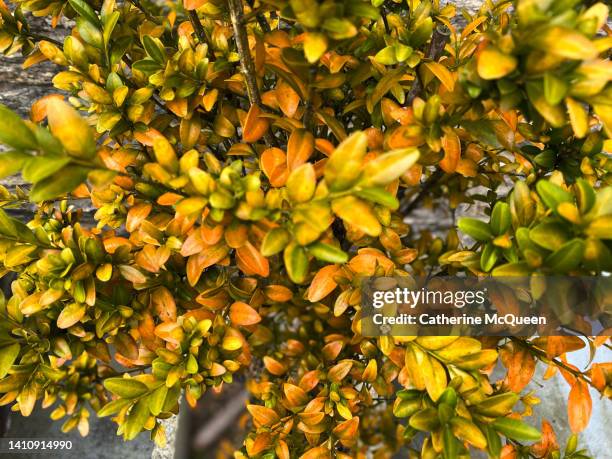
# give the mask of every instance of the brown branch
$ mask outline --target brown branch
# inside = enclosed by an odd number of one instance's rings
[[[256,19],[260,26],[260,27],[264,33],[267,33],[271,31],[271,30],[270,26],[262,12],[254,11],[254,0],[247,0],[252,11],[255,15]]]
[[[435,62],[440,56],[450,36],[450,31],[445,25],[439,25],[434,31],[426,57]],[[407,104],[411,105],[415,98],[423,91],[422,83],[416,71],[414,82],[408,94],[407,100]]]
[[[152,15],[140,1],[141,0],[129,0],[129,1],[135,8],[139,10],[144,14],[147,19],[156,24],[160,26],[161,22],[159,19]]]
[[[195,33],[198,38],[199,42],[208,46],[208,51],[212,53],[212,48],[209,43],[208,38],[199,18],[195,10],[189,10],[189,19],[194,29]]]
[[[417,196],[410,202],[404,201],[400,204],[399,212],[404,216],[411,213],[416,207],[425,197],[438,182],[445,174],[441,169],[438,169],[422,184],[421,189]]]
[[[228,0],[230,16],[235,36],[236,45],[240,58],[241,68],[246,85],[250,103],[258,106],[263,110],[262,102],[258,87],[254,63],[250,52],[247,33],[244,24],[244,12],[242,0]],[[272,146],[276,143],[273,137],[270,133],[266,133],[264,140],[267,146]]]

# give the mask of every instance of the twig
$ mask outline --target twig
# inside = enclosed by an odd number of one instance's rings
[[[231,21],[234,31],[236,44],[240,58],[241,68],[245,81],[249,98],[251,105],[256,105],[263,109],[262,102],[257,83],[255,68],[250,52],[247,35],[243,20],[244,13],[242,0],[228,0]],[[270,133],[265,133],[264,140],[267,146],[273,146],[276,142]]]
[[[41,41],[46,41],[55,45],[59,47],[63,47],[63,43],[50,37],[45,36],[41,34],[28,32],[23,33],[23,35],[34,40]]]
[[[159,25],[161,24],[161,21],[150,13],[139,0],[129,0],[130,3],[144,14],[147,19],[156,24]]]
[[[208,38],[198,16],[196,10],[189,10],[189,19],[192,24],[197,37],[202,44],[207,44],[209,52],[212,52],[212,48],[209,43]]]
[[[426,57],[434,62],[438,59],[442,52],[450,35],[450,31],[445,25],[439,25],[434,31]],[[417,71],[415,74],[415,79],[409,92],[407,98],[407,104],[411,105],[415,98],[420,94],[423,89],[422,84]]]
[[[405,216],[413,211],[416,207],[424,198],[429,192],[445,174],[441,169],[438,169],[422,184],[421,189],[417,196],[410,202],[404,201],[401,203],[399,210],[400,213]]]
[[[255,16],[261,28],[264,33],[270,32],[271,30],[270,26],[265,17],[261,12],[255,12]],[[247,0],[252,11],[253,9],[254,11],[254,0]]]

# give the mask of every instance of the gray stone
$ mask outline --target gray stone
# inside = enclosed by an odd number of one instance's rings
[[[25,418],[18,414],[12,414],[10,418],[10,425],[6,438],[30,438],[38,440],[57,440],[62,441],[71,440],[73,449],[45,453],[43,457],[39,452],[13,455],[7,457],[39,459],[45,457],[53,459],[108,459],[112,458],[133,459],[143,459],[151,457],[154,445],[147,432],[143,432],[134,441],[126,442],[116,434],[117,425],[107,418],[97,418],[94,413],[90,418],[90,431],[87,437],[83,437],[75,430],[67,434],[61,432],[61,422],[53,421],[49,419],[49,410],[43,410],[37,409],[29,417]]]

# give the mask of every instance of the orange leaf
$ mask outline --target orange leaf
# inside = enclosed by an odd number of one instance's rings
[[[153,290],[151,294],[151,304],[155,313],[163,322],[170,321],[175,321],[177,317],[177,312],[176,303],[172,294],[166,287],[160,286]]]
[[[290,172],[306,162],[310,157],[314,151],[314,137],[310,132],[303,129],[295,129],[291,134],[288,141],[287,150],[287,167]]]
[[[570,427],[574,433],[582,432],[589,423],[589,419],[591,418],[591,411],[593,404],[587,383],[581,380],[577,380],[575,384],[571,388],[567,405],[567,414]]]
[[[324,446],[321,446],[310,449],[299,458],[301,459],[326,459],[331,458],[331,454],[328,448]]]
[[[324,298],[328,295],[337,287],[337,283],[334,281],[333,277],[339,269],[339,267],[335,265],[327,265],[316,273],[307,292],[307,299],[311,302],[317,302]]]
[[[244,245],[236,249],[236,254],[237,264],[240,270],[242,270],[245,274],[250,275],[256,274],[266,278],[269,274],[269,262],[248,240]]]
[[[230,308],[229,316],[232,324],[236,325],[247,326],[256,324],[260,322],[261,318],[257,311],[249,305],[243,302],[234,302]]]
[[[541,433],[542,431],[542,437],[541,441],[535,444],[531,447],[533,453],[538,457],[544,458],[545,457],[549,457],[548,455],[553,451],[558,450],[558,445],[556,435],[550,423],[543,419]]]
[[[432,72],[442,83],[448,91],[453,91],[455,84],[455,79],[453,75],[448,68],[441,64],[437,62],[429,62],[424,64],[426,68]]]
[[[63,101],[63,96],[59,94],[50,94],[39,99],[32,104],[31,109],[31,120],[36,123],[43,121],[47,115],[47,104],[50,99],[55,98]]]
[[[278,104],[281,110],[288,118],[292,118],[296,112],[299,105],[300,99],[299,95],[292,88],[285,80],[280,79],[276,86],[276,96]]]
[[[592,401],[588,386],[583,380],[577,380],[570,390],[568,402],[568,415],[570,428],[575,433],[583,431],[589,423],[592,409]]]
[[[260,157],[260,162],[261,168],[273,187],[282,187],[286,183],[288,176],[288,170],[286,164],[287,159],[285,153],[281,149],[273,147],[265,150]]]
[[[272,374],[276,376],[280,376],[286,373],[287,369],[285,365],[273,358],[268,356],[264,356],[263,360],[266,370]]]
[[[351,369],[353,365],[353,361],[349,360],[344,360],[337,364],[329,370],[328,375],[328,379],[332,382],[338,383],[344,379]]]
[[[355,416],[349,420],[347,420],[337,425],[333,430],[333,434],[338,437],[344,446],[350,446],[357,441],[357,433],[359,425],[359,417]]]
[[[187,99],[183,98],[175,98],[174,100],[165,102],[166,107],[170,110],[176,115],[181,118],[185,118],[188,113],[188,106]]]
[[[261,116],[262,112],[258,105],[252,105],[248,112],[244,121],[242,137],[243,137],[244,142],[249,143],[257,142],[260,138],[262,138],[269,128],[269,120]]]
[[[461,146],[459,137],[453,131],[449,131],[442,137],[442,146],[444,150],[444,158],[439,162],[440,167],[445,173],[453,173],[457,168],[461,154]]]
[[[502,349],[501,354],[502,362],[508,369],[507,380],[509,389],[514,392],[518,393],[522,391],[530,381],[533,376],[535,371],[536,361],[533,355],[526,349],[522,347],[517,347],[516,343],[513,343],[514,349],[510,351],[506,349]]]
[[[186,10],[195,10],[207,3],[207,0],[184,0],[184,6]]]
[[[143,220],[147,218],[150,213],[152,209],[152,205],[148,203],[140,203],[130,208],[127,215],[126,220],[126,230],[130,233],[134,231],[139,227]]]
[[[279,416],[275,411],[270,408],[264,406],[251,404],[247,405],[247,409],[253,418],[256,427],[269,426],[273,425],[279,421]]]
[[[305,391],[301,388],[293,384],[285,383],[283,386],[283,390],[287,399],[287,400],[292,407],[296,407],[305,405],[309,400],[307,395]]]
[[[269,285],[264,288],[264,292],[267,297],[271,300],[275,302],[286,302],[290,301],[293,296],[293,292],[288,288],[284,286],[280,285]]]
[[[200,253],[189,256],[186,269],[188,280],[191,286],[195,286],[199,279],[204,269],[224,259],[227,255],[229,251],[228,247],[224,244],[218,244],[218,245],[208,248]]]

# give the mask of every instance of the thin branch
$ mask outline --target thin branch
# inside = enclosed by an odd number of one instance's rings
[[[130,3],[144,14],[147,19],[156,24],[160,26],[161,22],[159,19],[152,15],[140,1],[141,0],[129,0]]]
[[[434,31],[426,57],[435,62],[441,54],[450,36],[450,31],[445,25],[439,25]],[[411,105],[415,98],[419,96],[423,89],[422,84],[417,72],[415,75],[415,79],[407,97],[407,104]]]
[[[240,59],[241,69],[246,83],[249,100],[252,105],[256,105],[263,109],[262,102],[258,87],[255,69],[249,47],[247,34],[244,23],[244,13],[242,0],[228,0],[231,21],[234,31],[236,44]],[[267,146],[273,146],[276,142],[270,133],[266,133],[264,140]]]
[[[192,24],[197,37],[201,44],[207,44],[209,52],[212,52],[212,47],[211,47],[207,36],[199,18],[195,10],[189,10],[189,19]]]
[[[425,197],[438,182],[445,174],[441,169],[438,169],[422,184],[421,189],[417,196],[411,201],[403,201],[398,211],[404,216],[410,214]]]
[[[254,0],[247,0],[251,10],[255,12],[255,16],[263,32],[266,33],[270,32],[271,30],[270,26],[265,17],[261,12],[257,11],[255,11],[254,6]]]
[[[63,43],[50,37],[45,36],[41,34],[29,32],[24,32],[21,34],[28,38],[32,39],[36,41],[46,41],[55,45],[59,47],[63,47]]]

